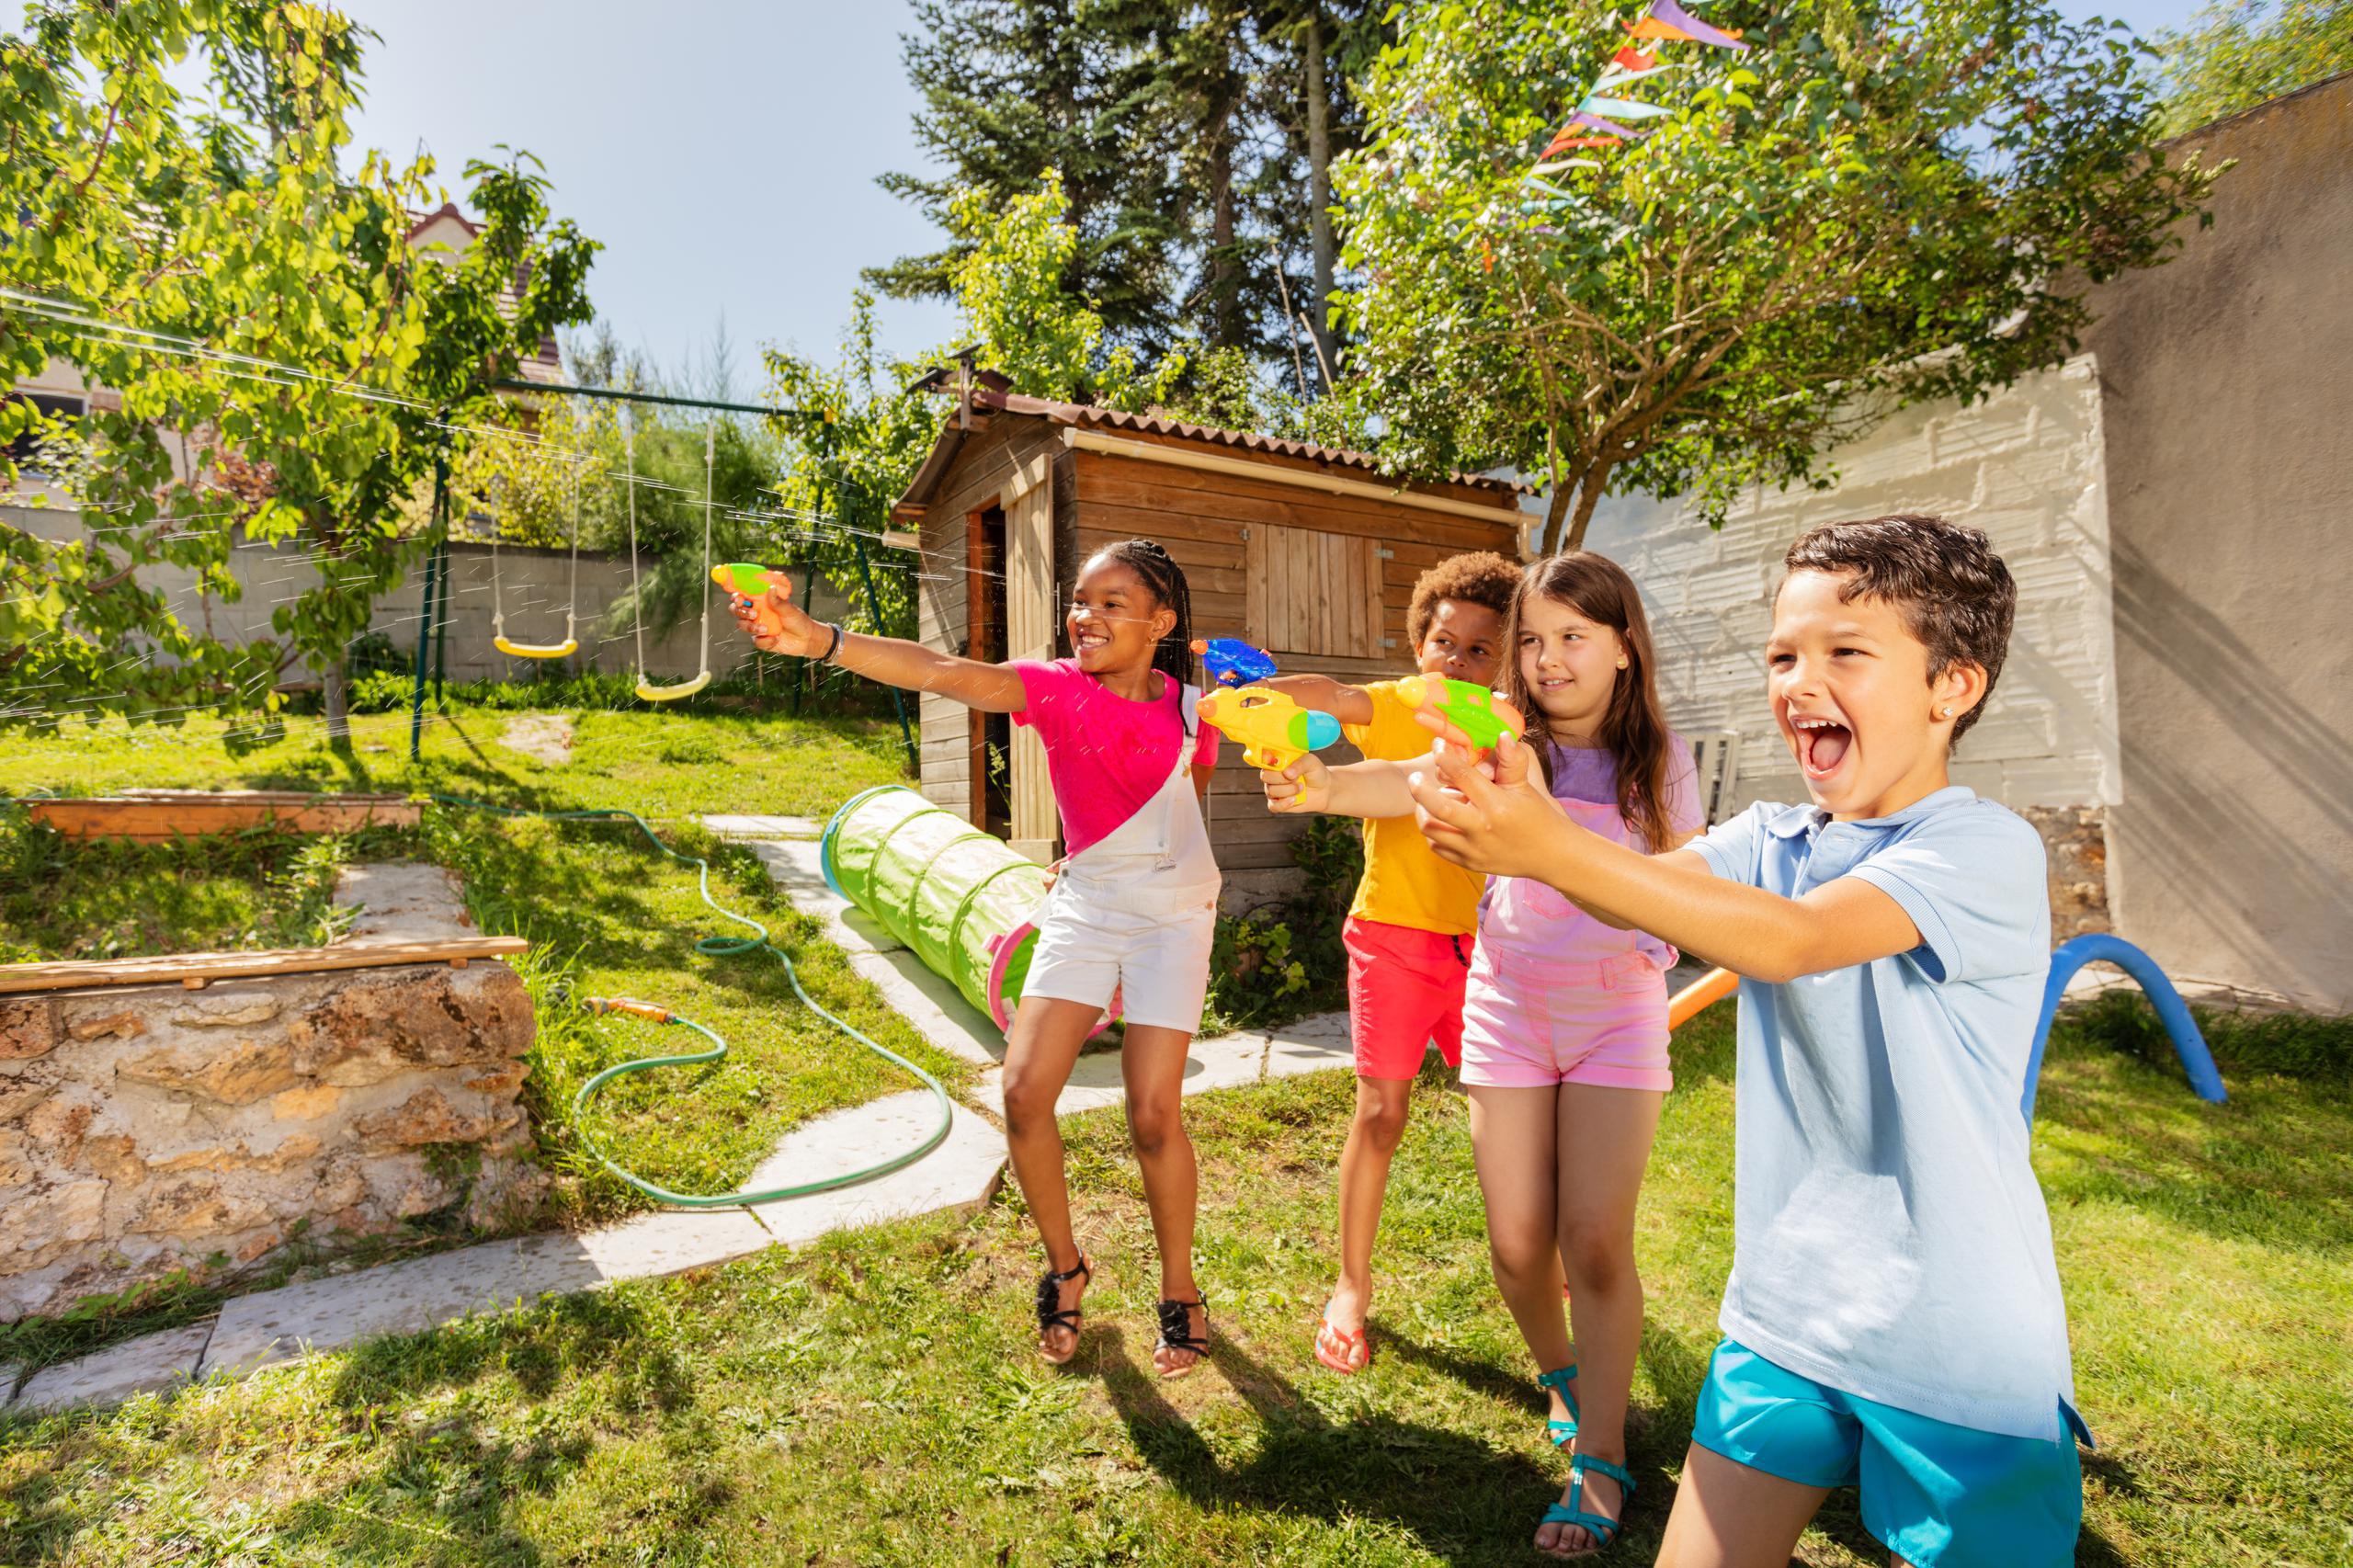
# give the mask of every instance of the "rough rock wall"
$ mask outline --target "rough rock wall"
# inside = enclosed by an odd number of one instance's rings
[[[122,987],[0,998],[0,1322],[51,1312],[184,1269],[205,1274],[252,1263],[288,1240],[305,1221],[312,1238],[381,1233],[408,1219],[510,1188],[530,1139],[518,1096],[535,1028],[524,984],[504,963],[478,962],[275,976],[220,983],[199,992],[174,986]]]

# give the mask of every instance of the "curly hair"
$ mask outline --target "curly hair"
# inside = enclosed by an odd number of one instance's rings
[[[1508,616],[1521,584],[1522,570],[1496,552],[1482,551],[1453,555],[1424,572],[1415,583],[1409,608],[1407,627],[1409,646],[1418,649],[1427,633],[1441,599],[1478,605],[1493,609],[1500,620]]]

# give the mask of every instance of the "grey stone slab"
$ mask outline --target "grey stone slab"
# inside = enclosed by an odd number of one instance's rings
[[[913,950],[902,948],[889,952],[849,953],[849,967],[874,984],[886,1001],[938,1049],[974,1064],[992,1065],[1003,1060],[1006,1038],[991,1018],[969,1003],[953,984],[929,969]]]
[[[989,1199],[1001,1178],[1006,1158],[1005,1140],[996,1128],[968,1108],[953,1105],[949,1136],[922,1158],[893,1172],[846,1187],[754,1206],[753,1212],[779,1242],[798,1245],[830,1232],[946,1210],[972,1210]],[[871,1164],[919,1145],[938,1125],[937,1099],[928,1090],[918,1088],[820,1118],[790,1132],[745,1185],[751,1190],[796,1185]]]
[[[13,1401],[18,1382],[22,1380],[24,1373],[22,1364],[12,1362],[0,1362],[0,1408],[5,1408]]]
[[[764,863],[771,878],[797,908],[824,921],[828,937],[848,952],[894,950],[904,945],[843,897],[825,881],[819,859],[817,844],[809,841],[759,840],[746,845]]]
[[[823,835],[824,824],[804,816],[754,814],[712,814],[700,819],[710,831],[724,839],[817,839]]]
[[[455,880],[441,867],[408,861],[351,865],[338,873],[333,900],[338,906],[361,905],[361,911],[349,928],[347,939],[418,941],[470,937],[481,935],[469,920]]]
[[[1193,1040],[1189,1048],[1182,1091],[1186,1096],[1255,1083],[1261,1077],[1266,1048],[1267,1035],[1255,1031]],[[1124,1103],[1124,1091],[1120,1052],[1101,1050],[1080,1056],[1056,1103],[1058,1116],[1070,1116]],[[1001,1068],[983,1074],[972,1096],[1001,1119],[1004,1113]]]
[[[201,1372],[247,1371],[319,1351],[339,1349],[377,1335],[423,1331],[460,1316],[556,1293],[597,1288],[620,1279],[667,1274],[749,1256],[773,1244],[769,1233],[742,1208],[710,1210],[665,1210],[597,1232],[513,1238],[237,1299],[224,1308],[202,1362]]]
[[[25,1382],[10,1410],[48,1411],[75,1406],[115,1404],[144,1392],[171,1390],[194,1377],[214,1326],[207,1323],[145,1335],[73,1360],[44,1368]]]
[[[1336,1068],[1354,1068],[1354,1053],[1347,1013],[1333,1012],[1310,1016],[1269,1033],[1264,1064],[1264,1076],[1270,1079]]]

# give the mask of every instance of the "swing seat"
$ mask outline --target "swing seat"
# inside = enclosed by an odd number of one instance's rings
[[[678,700],[700,691],[713,678],[708,670],[687,681],[671,687],[655,687],[641,676],[634,688],[636,696],[644,700],[656,703]]]
[[[578,650],[576,639],[568,638],[559,644],[539,645],[515,642],[502,634],[494,638],[494,644],[498,652],[510,656],[532,659],[555,659],[568,657]]]

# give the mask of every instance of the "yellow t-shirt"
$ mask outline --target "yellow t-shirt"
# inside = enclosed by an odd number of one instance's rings
[[[1355,918],[1427,930],[1450,936],[1474,933],[1484,878],[1438,858],[1410,814],[1365,822],[1366,865],[1349,913]],[[1406,760],[1427,756],[1433,736],[1414,719],[1414,709],[1398,697],[1395,681],[1382,681],[1362,687],[1371,699],[1375,715],[1368,725],[1344,725],[1345,736],[1370,759]]]

